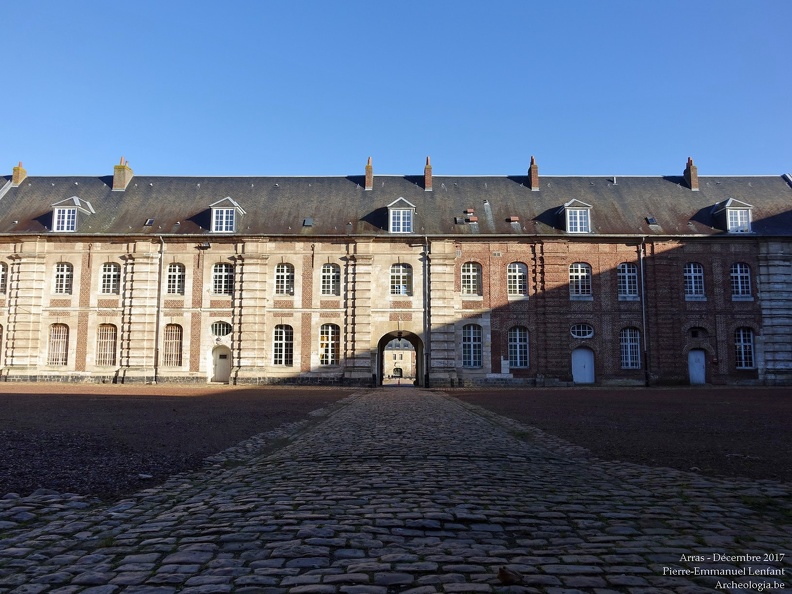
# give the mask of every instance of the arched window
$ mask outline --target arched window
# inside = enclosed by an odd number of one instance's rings
[[[592,296],[592,270],[590,264],[578,262],[570,265],[569,270],[569,289],[571,298],[587,298]]]
[[[704,277],[704,270],[702,265],[698,263],[687,263],[684,267],[684,291],[686,300],[705,300]]]
[[[462,265],[461,274],[461,291],[462,295],[482,295],[481,265],[474,262],[467,262]]]
[[[321,271],[321,295],[340,296],[341,292],[341,273],[339,265],[327,263],[323,265]]]
[[[510,368],[527,368],[529,365],[528,329],[522,326],[516,326],[509,329],[508,334],[508,352]]]
[[[462,327],[462,359],[463,367],[470,368],[477,368],[482,366],[482,331],[481,326],[474,324],[469,324]]]
[[[527,281],[528,269],[526,265],[518,262],[514,262],[509,264],[507,268],[507,294],[513,296],[522,296],[527,295]]]
[[[112,324],[100,324],[97,333],[96,354],[95,365],[104,366],[112,366],[116,365],[117,328]]]
[[[321,365],[336,365],[339,363],[340,341],[340,330],[338,326],[334,324],[323,324],[320,330],[320,343],[319,348]]]
[[[390,295],[412,295],[412,284],[413,280],[412,271],[412,267],[408,264],[398,263],[392,265],[390,271]]]
[[[732,297],[733,300],[749,299],[752,297],[751,278],[751,270],[749,265],[745,263],[735,263],[731,265],[730,274]]]
[[[100,294],[120,294],[120,287],[121,269],[119,265],[115,263],[106,263],[102,265],[101,274],[101,279]]]
[[[636,265],[631,263],[620,263],[617,269],[618,297],[619,300],[633,300],[638,298],[638,270]]]
[[[213,293],[217,295],[232,295],[234,287],[234,270],[233,265],[226,263],[218,263],[213,266],[212,285]]]
[[[294,295],[294,268],[291,264],[285,263],[281,263],[276,266],[275,273],[275,294],[282,295]]]
[[[620,356],[622,369],[641,369],[640,339],[640,333],[637,328],[629,327],[623,328],[620,332]]]
[[[69,329],[67,325],[58,323],[50,325],[50,330],[48,350],[48,357],[47,364],[52,365],[65,366],[68,362],[68,353]]]
[[[172,295],[185,295],[185,265],[178,263],[172,263],[168,265],[167,274],[167,282],[166,293]]]
[[[178,367],[182,365],[183,328],[177,324],[167,324],[164,329],[163,348],[163,358],[162,363],[163,367]]]
[[[8,270],[8,266],[4,263],[0,263],[0,293],[4,294],[7,292]]]
[[[747,327],[736,328],[735,335],[735,347],[736,355],[735,360],[737,369],[751,369],[755,368],[754,355],[754,334],[752,329]]]
[[[273,349],[273,365],[293,366],[293,328],[289,325],[280,324],[275,326],[274,330]]]
[[[54,286],[54,293],[59,294],[72,294],[73,278],[73,265],[67,262],[60,262],[55,265]]]

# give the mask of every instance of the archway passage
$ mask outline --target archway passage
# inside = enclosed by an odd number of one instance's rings
[[[413,385],[421,387],[425,386],[424,342],[415,333],[394,330],[382,336],[378,343],[376,362],[375,381],[377,386],[383,385],[384,380],[393,380],[395,375],[402,374],[395,382],[400,385]],[[386,372],[386,355],[396,355],[395,366],[393,360],[389,361],[388,371]],[[397,346],[387,347],[392,343]],[[402,359],[397,359],[400,354]],[[409,356],[409,360],[404,358]],[[403,344],[400,348],[399,343]]]

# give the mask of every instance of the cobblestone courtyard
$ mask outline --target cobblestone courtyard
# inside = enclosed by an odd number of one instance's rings
[[[540,592],[565,593],[758,591],[761,585],[792,587],[792,486],[787,483],[706,478],[698,474],[594,459],[587,451],[512,420],[440,394],[406,388],[355,394],[313,415],[311,420],[262,434],[215,457],[207,470],[177,475],[164,485],[107,505],[51,493],[0,500],[2,540],[0,555],[0,592],[64,594],[277,593],[325,593]],[[503,566],[522,575],[506,586],[497,576]]]

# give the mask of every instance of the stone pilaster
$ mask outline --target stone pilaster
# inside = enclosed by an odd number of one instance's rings
[[[256,381],[266,376],[266,367],[269,361],[269,347],[268,334],[271,330],[266,327],[266,320],[268,263],[269,255],[261,252],[262,244],[256,243],[244,245],[244,255],[237,258],[237,282],[235,286],[234,309],[234,319],[232,324],[235,330],[234,353],[234,367],[231,377],[244,382]]]
[[[760,374],[759,379],[769,385],[792,385],[792,243],[788,241],[768,241],[760,244],[759,267],[759,300],[762,310],[762,328],[760,336],[755,337],[756,361]]]
[[[156,345],[157,325],[157,303],[160,256],[155,245],[148,242],[135,242],[133,252],[124,258],[121,307],[122,311],[122,323],[120,340],[122,369],[121,374],[125,382],[146,382],[155,381],[157,343]]]
[[[372,343],[371,329],[372,319],[372,266],[373,260],[370,243],[355,243],[355,253],[347,259],[345,309],[346,309],[343,346],[345,366],[344,377],[357,382],[371,378],[375,372],[372,366],[372,349],[377,349]]]
[[[430,336],[429,380],[432,386],[449,385],[456,382],[456,350],[455,323],[458,317],[455,307],[455,250],[453,242],[438,241],[431,244],[429,259],[429,295],[425,296],[426,306],[430,308]]]

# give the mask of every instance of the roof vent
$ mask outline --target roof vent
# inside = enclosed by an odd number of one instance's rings
[[[146,221],[144,226],[152,226],[154,223],[154,219],[152,218],[148,218]]]
[[[313,225],[313,218],[305,218],[303,221],[303,227],[312,227]]]
[[[656,225],[658,224],[656,218],[653,216],[650,216],[646,217],[646,220],[649,225]]]

